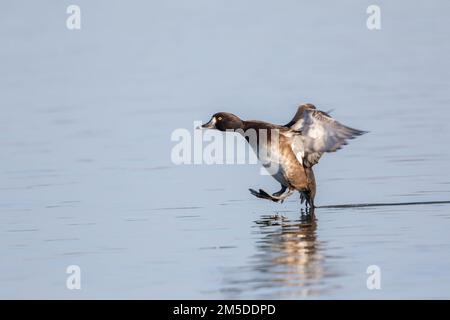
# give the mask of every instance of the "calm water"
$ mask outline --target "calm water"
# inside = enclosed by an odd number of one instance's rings
[[[299,102],[310,101],[350,126],[371,131],[337,153],[325,155],[315,170],[319,190],[316,200],[319,205],[355,203],[450,200],[450,126],[449,1],[378,1],[382,11],[382,30],[370,32],[366,27],[366,9],[370,1],[317,2],[308,5],[295,1],[209,1],[77,1],[82,11],[82,30],[69,32],[65,26],[67,1],[3,1],[0,16],[0,244],[0,298],[8,298],[344,298],[450,298],[450,205],[430,205],[352,209],[317,209],[316,220],[302,214],[296,196],[281,205],[251,197],[248,187],[276,191],[279,185],[272,178],[260,175],[258,165],[173,165],[170,159],[171,133],[175,128],[192,128],[194,120],[207,120],[216,111],[230,111],[243,117],[285,123],[290,120]],[[66,289],[66,267],[77,264],[82,269],[82,290]],[[367,266],[376,264],[381,270],[381,290],[367,290]]]

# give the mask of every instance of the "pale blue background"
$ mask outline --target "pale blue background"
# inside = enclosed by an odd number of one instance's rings
[[[170,1],[3,1],[0,12],[0,265],[0,298],[11,298],[375,298],[450,298],[450,206],[387,207],[361,210],[318,210],[316,227],[293,226],[300,213],[296,196],[281,205],[253,198],[246,188],[279,189],[273,178],[259,175],[259,166],[174,166],[170,160],[170,133],[176,128],[192,128],[193,120],[206,120],[217,111],[231,111],[242,117],[284,123],[291,119],[298,102],[312,102],[324,110],[335,109],[332,115],[348,125],[371,131],[337,153],[324,156],[316,171],[319,204],[450,200],[449,140],[450,34],[449,1],[377,1],[382,11],[382,30],[370,32],[366,27],[366,9],[373,1],[256,1],[218,0]],[[66,6],[76,2],[82,9],[82,30],[69,32],[66,27]],[[78,264],[82,270],[82,291],[69,291],[65,286],[67,265]],[[371,291],[366,288],[366,268],[374,263],[382,269],[382,291]],[[261,226],[278,212],[288,218],[284,225]]]

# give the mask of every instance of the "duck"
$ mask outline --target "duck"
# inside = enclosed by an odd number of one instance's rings
[[[323,154],[335,152],[343,147],[350,140],[367,133],[366,131],[355,129],[342,124],[333,118],[330,113],[319,110],[312,103],[303,103],[298,106],[295,114],[291,121],[283,125],[279,125],[257,120],[243,120],[231,113],[225,112],[215,113],[208,122],[200,126],[201,129],[210,129],[228,132],[238,132],[245,138],[250,145],[265,169],[270,173],[281,186],[280,190],[271,194],[262,189],[257,190],[250,188],[250,193],[256,197],[282,203],[288,197],[296,191],[300,193],[300,204],[305,203],[306,208],[315,208],[316,184],[313,168],[319,161]]]

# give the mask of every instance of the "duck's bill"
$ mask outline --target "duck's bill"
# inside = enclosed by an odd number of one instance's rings
[[[215,127],[216,121],[214,117],[209,121],[209,122],[200,126],[200,128],[207,129],[215,129]]]

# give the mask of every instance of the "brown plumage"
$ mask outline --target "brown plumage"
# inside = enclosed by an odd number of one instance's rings
[[[261,189],[257,191],[250,189],[251,193],[257,197],[281,202],[295,191],[299,191],[302,204],[305,200],[307,206],[314,207],[314,200],[316,193],[316,183],[312,168],[319,160],[323,153],[336,151],[346,144],[348,140],[366,132],[357,130],[343,125],[324,112],[316,109],[313,104],[301,104],[292,120],[285,125],[278,125],[256,120],[245,121],[230,113],[222,112],[214,114],[210,121],[201,127],[224,131],[231,130],[241,133],[249,143],[266,169],[281,185],[281,190],[271,195]]]

